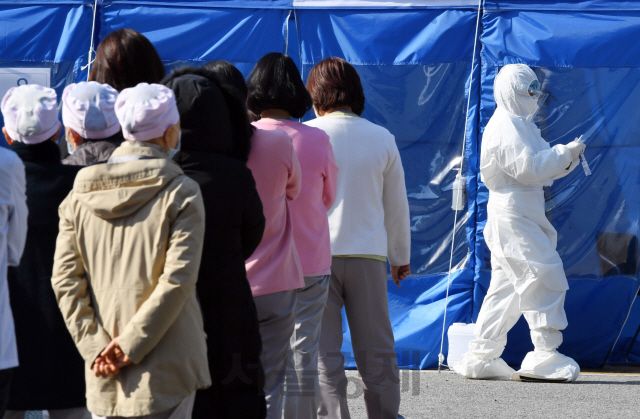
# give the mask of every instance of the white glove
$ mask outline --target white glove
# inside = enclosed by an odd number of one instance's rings
[[[572,158],[573,161],[578,160],[581,153],[585,150],[586,146],[582,143],[578,141],[572,141],[565,146],[570,150]]]

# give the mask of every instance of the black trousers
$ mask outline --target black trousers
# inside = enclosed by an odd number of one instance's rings
[[[12,375],[15,368],[11,368],[7,369],[1,369],[0,372],[0,419],[2,419],[4,415],[8,402],[10,384]]]

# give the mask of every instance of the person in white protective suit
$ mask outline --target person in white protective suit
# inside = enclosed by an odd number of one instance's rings
[[[545,215],[543,187],[552,185],[553,181],[567,175],[579,164],[579,156],[586,146],[578,141],[552,147],[542,138],[539,128],[531,121],[544,99],[535,73],[527,65],[516,64],[503,67],[494,81],[494,95],[497,107],[484,132],[481,153],[481,179],[490,191],[487,209],[487,221],[484,233],[486,243],[491,252],[492,273],[490,287],[482,305],[474,331],[475,339],[470,342],[469,349],[454,367],[455,371],[470,379],[517,379],[522,378],[567,381],[576,381],[580,371],[576,361],[556,351],[562,342],[562,330],[568,326],[564,305],[568,284],[561,259],[556,251],[557,233]],[[500,358],[507,342],[507,333],[515,324],[522,313],[528,323],[534,350],[526,355],[517,374]]]

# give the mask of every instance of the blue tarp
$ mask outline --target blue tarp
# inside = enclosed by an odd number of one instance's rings
[[[50,1],[24,1],[20,2],[4,1],[0,2],[0,68],[30,67],[40,67],[49,68],[51,72],[51,85],[60,96],[66,85],[73,82],[83,75],[81,66],[87,62],[93,18],[92,9],[87,1]],[[4,123],[0,114],[0,124]]]
[[[436,6],[403,6],[395,8],[305,8],[290,0],[142,1],[102,1],[97,11],[96,42],[115,29],[127,26],[148,36],[169,69],[185,64],[200,65],[219,58],[234,62],[246,76],[261,56],[272,51],[287,52],[297,62],[304,78],[314,64],[329,56],[341,56],[353,64],[361,76],[366,98],[365,117],[389,129],[396,137],[404,165],[411,213],[413,276],[399,288],[389,281],[389,302],[400,365],[406,368],[432,368],[438,365],[454,214],[450,207],[455,168],[462,164],[467,183],[467,210],[458,215],[447,323],[475,321],[490,280],[490,257],[482,236],[488,192],[479,180],[478,161],[482,132],[495,108],[492,93],[493,79],[503,64],[522,62],[533,67],[550,96],[537,121],[545,138],[552,143],[565,143],[584,133],[588,147],[586,153],[595,174],[587,179],[579,169],[547,190],[547,213],[559,234],[558,248],[570,282],[566,305],[569,324],[561,350],[585,367],[596,367],[619,358],[627,348],[640,320],[634,313],[622,331],[638,290],[638,228],[640,216],[640,124],[640,111],[632,99],[640,92],[640,47],[634,40],[640,36],[640,4],[632,1],[484,1],[472,85],[469,81],[477,13],[471,2],[443,1]],[[0,67],[51,67],[53,83],[59,93],[66,83],[85,79],[92,22],[92,1],[24,1],[0,2]],[[516,366],[532,346],[523,320],[511,331],[505,359]],[[344,351],[348,365],[353,366],[349,336],[345,333]],[[464,154],[462,149],[468,96],[470,103]]]

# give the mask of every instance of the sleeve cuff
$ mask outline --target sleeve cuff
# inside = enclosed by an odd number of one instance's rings
[[[405,256],[392,255],[388,255],[387,257],[390,265],[393,266],[400,266],[409,265],[410,263],[410,257],[409,255]]]
[[[133,333],[127,331],[128,326],[123,333],[117,337],[117,342],[121,349],[129,358],[133,364],[137,364],[141,362],[144,358],[145,354],[141,353],[140,339],[136,339]]]
[[[567,168],[572,163],[572,159],[571,152],[567,146],[562,144],[560,144],[557,146],[560,152],[560,156],[562,157],[564,161],[563,170]]]
[[[104,349],[111,341],[109,337],[103,329],[98,326],[98,329],[95,334],[86,337],[81,341],[77,343],[78,350],[86,362],[92,364]]]

